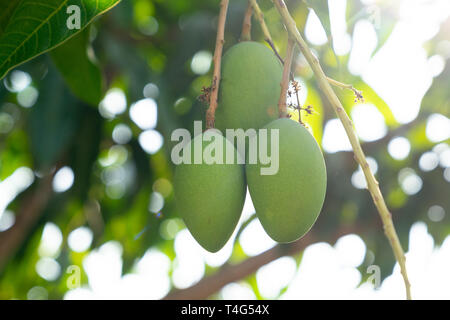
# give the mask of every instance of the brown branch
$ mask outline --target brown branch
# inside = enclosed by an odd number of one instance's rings
[[[296,41],[296,42],[312,69],[318,82],[320,88],[329,101],[335,112],[341,121],[344,127],[353,149],[356,161],[360,164],[365,176],[370,194],[382,220],[385,234],[389,241],[396,259],[398,261],[405,286],[407,299],[411,299],[410,283],[408,277],[406,269],[406,260],[403,249],[400,242],[392,220],[392,216],[386,204],[380,189],[379,184],[372,172],[368,164],[357,135],[354,129],[353,123],[344,109],[341,102],[332,88],[327,77],[324,72],[317,57],[313,53],[301,35],[294,20],[290,14],[285,4],[284,0],[272,0],[279,13],[288,32]]]
[[[220,83],[221,69],[221,60],[223,48],[224,40],[224,35],[226,18],[229,0],[221,0],[217,34],[216,41],[215,51],[214,56],[214,69],[209,107],[206,113],[206,128],[214,128],[215,118],[215,112],[217,108],[218,101],[218,92]]]
[[[279,101],[278,105],[279,113],[279,117],[282,118],[287,117],[287,106],[286,99],[287,93],[289,86],[289,82],[293,57],[294,47],[295,43],[289,36],[287,47],[286,55],[281,84],[280,82],[281,89]]]
[[[0,272],[5,267],[6,263],[24,241],[29,232],[39,219],[44,209],[48,203],[53,193],[52,186],[53,177],[57,169],[55,169],[52,174],[45,176],[38,184],[35,190],[24,199],[20,208],[16,216],[16,220],[13,226],[9,229],[0,233]]]
[[[365,231],[357,225],[342,226],[337,232],[328,239],[320,239],[315,236],[313,232],[309,232],[306,236],[294,242],[287,244],[280,244],[256,256],[247,259],[236,265],[224,265],[220,270],[213,274],[200,280],[197,284],[185,289],[174,290],[167,295],[163,300],[199,300],[206,299],[223,288],[227,284],[241,280],[255,273],[261,267],[281,257],[295,255],[301,252],[308,246],[319,241],[326,241],[330,243],[334,243],[342,236],[352,233],[357,233]]]
[[[253,8],[250,2],[251,1],[249,1],[245,14],[243,22],[242,31],[240,39],[240,41],[250,41],[251,39],[251,21],[253,13]]]
[[[309,245],[315,242],[314,236],[310,233],[300,240],[290,244],[278,245],[256,256],[247,259],[236,265],[226,265],[213,275],[206,277],[196,284],[189,288],[173,291],[163,298],[165,300],[199,300],[206,299],[223,288],[227,284],[241,280],[254,273],[262,266],[281,257],[289,255],[293,255],[302,251]]]

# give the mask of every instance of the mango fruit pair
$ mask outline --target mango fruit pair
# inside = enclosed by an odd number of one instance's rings
[[[261,175],[261,169],[266,165],[259,160],[255,163],[227,163],[225,156],[227,150],[233,150],[233,156],[236,160],[240,156],[233,143],[213,129],[195,137],[185,148],[191,150],[192,164],[183,163],[177,166],[174,181],[175,195],[177,207],[189,230],[200,245],[210,252],[215,252],[221,249],[231,236],[239,220],[244,204],[247,184],[258,217],[267,234],[277,242],[292,242],[303,236],[312,226],[318,217],[324,201],[326,186],[326,170],[324,160],[320,149],[312,135],[300,124],[290,119],[278,119],[278,103],[282,70],[282,66],[269,47],[253,42],[242,42],[229,49],[222,59],[222,79],[219,91],[219,104],[216,114],[216,126],[225,136],[225,129],[267,129],[269,137],[273,129],[278,131],[278,172],[272,175]],[[201,146],[201,152],[211,153],[211,142],[216,139],[221,140],[221,150],[213,150],[224,155],[221,162],[194,164],[194,145]],[[249,142],[260,139],[257,135],[250,138]],[[272,150],[271,142],[268,138],[268,150]]]

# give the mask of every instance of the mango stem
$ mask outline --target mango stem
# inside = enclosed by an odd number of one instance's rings
[[[206,113],[206,125],[207,129],[214,128],[215,118],[215,112],[217,108],[218,102],[218,92],[220,83],[221,75],[221,60],[224,42],[225,42],[224,38],[225,24],[229,1],[227,0],[222,0],[220,4],[220,10],[218,23],[218,27],[216,39],[216,43],[213,61],[214,65],[213,79],[212,82],[210,99],[209,103],[209,107]]]

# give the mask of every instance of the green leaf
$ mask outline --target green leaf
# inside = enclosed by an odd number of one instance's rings
[[[56,66],[61,73],[65,81],[73,93],[79,98],[85,102],[93,106],[97,106],[102,98],[102,92],[103,86],[100,68],[93,62],[88,53],[91,49],[89,45],[89,33],[86,29],[62,45],[51,51],[51,56]],[[74,63],[76,60],[76,68]]]
[[[0,35],[2,34],[9,22],[12,15],[14,11],[17,7],[21,0],[10,0],[8,1],[0,2]]]
[[[60,158],[67,149],[78,128],[78,123],[80,115],[79,101],[70,93],[61,77],[54,66],[50,63],[48,73],[42,81],[42,85],[39,92],[39,97],[36,103],[32,108],[27,121],[28,129],[31,141],[31,151],[35,164],[35,168],[39,170],[45,170],[49,168]]]
[[[74,5],[80,7],[80,29],[84,29],[95,17],[107,11],[121,1],[119,0],[22,0],[17,7],[0,39],[0,79],[3,78],[8,71],[18,65],[52,49],[81,31],[76,29],[68,29],[67,22],[69,18],[73,17],[74,12],[67,13],[68,7]]]
[[[82,112],[78,126],[79,126],[72,150],[70,152],[71,165],[77,178],[74,182],[73,189],[81,203],[85,203],[89,192],[92,181],[92,169],[98,157],[102,136],[103,122],[102,118],[96,109],[91,108],[86,105],[82,104],[78,106]]]

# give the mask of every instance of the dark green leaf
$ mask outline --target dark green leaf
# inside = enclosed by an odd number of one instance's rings
[[[6,1],[0,2],[0,35],[2,34],[9,22],[12,15],[14,11],[17,7],[21,0],[10,0]]]
[[[82,112],[82,116],[79,122],[79,126],[72,150],[71,151],[71,166],[73,169],[76,177],[73,188],[74,191],[82,202],[86,200],[91,184],[93,167],[98,157],[100,147],[103,124],[102,119],[98,111],[93,109],[86,105],[83,104],[79,106]]]
[[[67,84],[74,94],[82,100],[90,105],[97,106],[102,97],[102,76],[99,68],[88,55],[89,45],[89,32],[87,30],[80,33],[62,45],[51,51],[51,56],[55,64],[61,73]],[[76,68],[73,67],[76,61]]]
[[[71,37],[80,31],[76,29],[69,29],[67,26],[68,19],[73,17],[73,13],[68,15],[67,10],[69,6],[75,5],[80,8],[80,29],[84,28],[97,16],[108,10],[118,3],[121,0],[73,0],[69,2],[69,0],[22,0],[17,7],[0,39],[0,80],[12,68],[32,58],[57,46]]]
[[[50,66],[49,71],[43,82],[43,85],[39,93],[39,97],[36,103],[32,108],[28,121],[29,127],[29,131],[32,145],[31,148],[36,168],[41,169],[47,169],[53,165],[63,153],[71,139],[74,135],[76,130],[80,112],[78,106],[79,101],[74,97],[71,94],[65,86],[63,81],[54,66]]]

